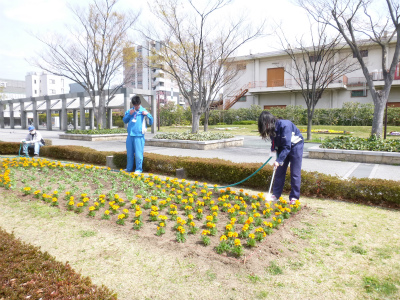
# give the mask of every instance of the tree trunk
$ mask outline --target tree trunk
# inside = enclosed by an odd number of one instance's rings
[[[192,109],[192,134],[198,133],[199,129],[199,125],[201,113],[197,111],[193,111]]]
[[[97,119],[97,128],[100,129],[104,129],[105,127],[106,122],[105,103],[105,93],[106,92],[103,91],[99,92],[99,107]]]
[[[205,113],[204,128],[204,132],[207,132],[208,130],[208,124],[210,112],[210,111],[209,107],[208,109],[206,109]]]
[[[385,108],[387,100],[387,97],[384,96],[379,93],[377,93],[377,98],[374,102],[374,112],[372,126],[371,131],[371,135],[375,135],[380,138],[382,136],[383,126],[383,120]]]
[[[307,140],[311,140],[312,138],[312,131],[311,133],[312,127],[312,121],[313,117],[312,114],[308,114],[307,130]]]

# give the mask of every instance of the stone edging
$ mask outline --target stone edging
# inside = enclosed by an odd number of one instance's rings
[[[385,164],[394,165],[400,165],[400,153],[396,152],[372,151],[349,150],[335,149],[328,149],[320,148],[318,146],[308,148],[309,158],[333,160],[348,161],[367,163]]]
[[[127,135],[127,133],[115,134],[99,134],[95,135],[77,134],[67,134],[63,133],[65,134],[59,134],[59,138],[62,139],[76,140],[91,141],[113,140],[119,140],[126,139]]]
[[[146,139],[146,146],[166,147],[171,148],[195,149],[198,150],[209,150],[230,147],[234,147],[243,146],[244,137],[236,137],[238,138],[233,138],[217,140],[205,141],[180,140],[156,139]]]

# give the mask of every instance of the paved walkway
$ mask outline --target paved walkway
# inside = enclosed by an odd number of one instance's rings
[[[270,143],[263,141],[260,137],[254,136],[244,136],[244,145],[241,147],[236,147],[211,150],[198,150],[145,146],[145,152],[174,156],[184,156],[204,158],[218,158],[240,163],[263,163],[268,159],[270,150]],[[394,180],[400,181],[400,166],[339,161],[324,160],[312,159],[308,158],[308,148],[318,144],[306,143],[304,149],[303,164],[302,169],[308,171],[315,171],[331,175],[336,175],[345,178],[355,177],[358,178],[376,178]],[[126,151],[125,140],[109,141],[97,141],[93,142],[87,141],[67,140],[59,139],[59,135],[62,131],[50,131],[40,130],[43,137],[52,140],[53,145],[79,145],[92,148],[101,151]],[[27,130],[15,129],[0,129],[0,141],[19,141],[26,138]],[[153,134],[147,132],[146,137],[152,138]]]

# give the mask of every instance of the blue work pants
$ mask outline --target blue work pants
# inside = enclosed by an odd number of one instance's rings
[[[27,143],[23,143],[23,152],[27,157],[28,155],[28,148],[32,148],[34,149],[34,153],[35,155],[39,155],[40,147],[41,147],[44,145],[40,142],[36,142],[33,144]]]
[[[143,172],[142,164],[143,162],[143,154],[144,150],[145,140],[144,136],[132,136],[128,135],[127,138],[126,142],[127,156],[127,166],[126,168],[127,172],[132,172],[134,171]],[[134,170],[134,160],[135,162],[136,167]]]
[[[291,150],[288,155],[284,161],[282,166],[277,167],[275,175],[275,180],[273,186],[273,195],[278,198],[281,196],[284,186],[286,174],[289,163],[290,163],[291,190],[289,196],[289,200],[293,198],[298,200],[300,197],[301,173],[301,169],[303,153],[304,142],[302,141],[292,146]]]

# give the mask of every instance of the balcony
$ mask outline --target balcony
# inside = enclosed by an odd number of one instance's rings
[[[249,83],[249,93],[260,93],[277,92],[281,92],[297,90],[300,91],[301,89],[300,85],[296,81],[295,79],[288,79],[284,80],[280,79],[281,80],[276,80],[270,81],[268,85],[267,81],[255,81]],[[348,79],[345,75],[339,79],[332,80],[326,89],[333,89],[346,88]]]

